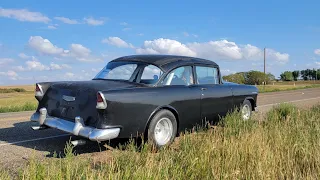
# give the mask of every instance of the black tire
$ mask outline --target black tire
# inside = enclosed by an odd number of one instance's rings
[[[250,101],[248,100],[244,100],[244,102],[243,102],[240,110],[243,120],[249,120],[251,118],[252,114],[252,105]],[[243,112],[243,111],[244,108],[248,108],[249,112],[249,115],[246,119]]]
[[[176,136],[177,132],[177,122],[175,117],[173,113],[168,110],[159,110],[161,111],[157,112],[151,120],[148,127],[148,141],[157,148],[160,148],[164,146],[169,145],[173,142]],[[169,135],[167,139],[169,139],[167,143],[163,144],[162,144],[157,141],[155,129],[158,122],[163,119],[167,120],[171,120],[170,121],[172,125],[172,129],[171,138]]]

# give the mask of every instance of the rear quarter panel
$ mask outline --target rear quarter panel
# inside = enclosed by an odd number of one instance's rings
[[[194,124],[200,123],[200,93],[195,93],[194,89],[183,86],[169,86],[167,87],[156,87],[140,88],[116,90],[103,92],[107,101],[108,105],[107,109],[103,113],[106,126],[112,126],[119,125],[122,127],[120,137],[134,137],[145,132],[145,128],[147,127],[148,121],[159,109],[170,109],[180,119],[177,119],[178,123],[178,133],[186,129],[192,128]]]
[[[238,85],[230,84],[232,85],[228,85],[232,88],[234,106],[237,108],[239,108],[245,99],[251,99],[254,101],[253,108],[255,108],[257,103],[257,100],[258,90],[255,86],[247,85]]]

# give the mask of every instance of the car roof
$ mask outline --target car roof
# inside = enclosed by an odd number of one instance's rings
[[[129,56],[125,56],[112,60],[111,62],[131,61],[138,62],[142,62],[152,64],[161,68],[162,70],[167,71],[176,67],[187,65],[206,65],[218,67],[218,65],[214,62],[210,60],[203,59],[194,57],[183,56],[169,55],[133,55]]]

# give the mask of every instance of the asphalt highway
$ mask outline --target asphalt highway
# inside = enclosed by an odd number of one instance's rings
[[[71,137],[70,135],[54,129],[49,129],[38,131],[33,131],[30,127],[35,124],[28,120],[33,112],[20,112],[18,113],[0,113],[0,167],[6,167],[10,169],[19,167],[31,157],[40,158],[51,158],[54,152],[62,153],[66,142],[71,138],[74,140],[78,137]],[[268,93],[259,94],[258,99],[258,107],[259,111],[257,112],[262,114],[274,106],[280,103],[292,103],[299,107],[306,108],[320,103],[320,88],[312,88],[314,89],[309,89]],[[95,142],[91,142],[82,146],[76,147],[76,153],[88,155],[102,150],[104,149]]]

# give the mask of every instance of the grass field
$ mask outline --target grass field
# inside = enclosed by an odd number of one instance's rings
[[[87,158],[75,156],[70,145],[66,145],[65,157],[48,159],[42,161],[31,158],[25,168],[21,169],[16,178],[21,179],[142,179],[319,179],[320,175],[320,104],[308,110],[301,110],[289,104],[284,104],[275,108],[268,113],[263,121],[256,120],[242,121],[239,114],[235,113],[228,116],[222,120],[220,124],[213,129],[199,131],[190,134],[182,135],[169,147],[164,148],[157,152],[153,151],[150,145],[146,144],[139,147],[132,142],[125,146],[108,151],[100,152],[98,158]],[[0,177],[11,179],[6,171],[0,171]]]
[[[0,93],[0,113],[9,112],[27,111],[36,109],[37,103],[36,99],[34,97],[34,85],[22,85],[20,86],[0,86],[0,89],[21,88],[25,89],[27,91],[25,92],[2,93]],[[260,93],[269,92],[283,91],[288,90],[292,90],[310,88],[320,87],[320,81],[299,81],[295,82],[278,82],[273,85],[260,86],[256,86],[258,87]]]
[[[0,88],[3,89],[22,88],[26,90],[26,92],[18,92],[4,93],[0,93],[0,113],[9,112],[28,111],[37,109],[36,108],[37,102],[35,98],[34,97],[34,86],[32,85],[26,85],[22,86],[1,86]]]

